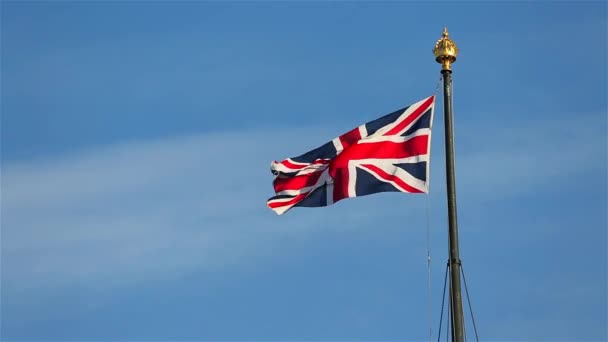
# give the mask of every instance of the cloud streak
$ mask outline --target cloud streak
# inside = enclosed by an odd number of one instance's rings
[[[315,138],[295,142],[289,136],[305,136],[304,132],[324,131],[313,126],[288,135],[270,129],[245,132],[207,134],[155,141],[129,142],[54,159],[43,159],[11,163],[2,166],[2,224],[3,282],[8,288],[70,283],[81,280],[93,281],[97,278],[120,282],[152,275],[158,276],[168,271],[212,268],[244,261],[253,256],[264,254],[262,245],[271,243],[276,236],[314,230],[314,222],[320,218],[317,210],[279,220],[265,207],[265,198],[271,195],[268,161],[304,151]],[[458,167],[460,194],[463,199],[511,196],[533,191],[605,166],[605,160],[596,157],[602,153],[600,117],[589,117],[584,122],[596,120],[598,124],[576,126],[577,121],[553,123],[540,134],[539,125],[502,127],[500,132],[472,134],[478,130],[464,128],[464,150],[459,154]],[[441,146],[434,146],[433,178],[435,191],[441,192],[442,167]],[[343,211],[340,215],[357,215]],[[435,145],[442,143],[435,138]]]
[[[271,195],[269,161],[305,152],[342,131],[328,127],[307,127],[295,130],[268,128],[245,131],[204,134],[149,141],[132,141],[57,157],[4,163],[2,167],[2,283],[3,309],[37,312],[40,305],[58,293],[77,287],[97,292],[131,287],[141,283],[174,279],[193,273],[254,270],[278,257],[287,241],[302,241],[321,238],[330,231],[373,227],[381,216],[387,227],[401,226],[406,216],[412,232],[424,225],[424,197],[386,194],[345,201],[325,209],[302,209],[280,218],[265,207],[265,199]],[[595,187],[605,185],[606,157],[604,117],[590,114],[583,119],[562,120],[547,124],[533,123],[526,125],[502,125],[500,131],[479,130],[485,123],[469,124],[459,128],[457,142],[459,201],[465,209],[489,201],[500,203],[545,190],[577,190],[580,186]],[[436,123],[434,131],[431,200],[435,215],[441,215],[445,199],[441,129]],[[527,232],[529,240],[552,238],[555,234],[531,224]],[[482,226],[493,221],[492,213],[482,212],[462,216],[475,216]],[[407,254],[424,256],[425,251],[416,247]],[[554,219],[547,218],[549,226],[557,227]],[[444,225],[440,219],[432,218],[434,225]],[[464,229],[480,230],[464,225]],[[500,336],[500,328],[492,328]]]

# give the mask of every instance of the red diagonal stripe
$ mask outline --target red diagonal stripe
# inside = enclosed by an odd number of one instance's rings
[[[316,183],[322,174],[323,170],[308,174],[295,176],[288,178],[283,178],[277,177],[273,182],[274,188],[276,193],[286,190],[298,190],[316,184]]]
[[[291,169],[301,169],[309,165],[310,164],[301,164],[303,165],[298,164],[294,164],[292,163],[288,160],[284,160],[279,163]]]
[[[362,165],[375,173],[379,177],[384,180],[391,181],[395,183],[408,192],[413,193],[421,193],[423,192],[411,186],[405,182],[400,178],[394,175],[389,174],[380,168],[372,164],[362,164]]]
[[[268,207],[273,208],[288,206],[299,202],[305,198],[308,194],[308,192],[306,192],[298,195],[286,202],[267,202]]]
[[[433,102],[435,96],[431,96],[421,105],[410,114],[402,121],[387,132],[382,135],[388,136],[397,134],[411,123],[421,116],[428,108]]]
[[[286,159],[282,161],[278,164],[281,164],[291,169],[297,170],[305,168],[312,165],[316,165],[329,164],[330,160],[328,159],[318,159],[312,162],[313,163],[301,164],[295,164]]]

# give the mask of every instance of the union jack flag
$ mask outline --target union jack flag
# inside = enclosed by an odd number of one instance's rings
[[[327,206],[346,198],[368,195],[375,193],[392,191],[414,193],[428,193],[428,188],[431,130],[433,119],[435,95],[414,104],[362,125],[303,155],[271,164],[271,170],[275,177],[273,184],[276,195],[268,200],[267,205],[279,215],[284,213],[293,207],[318,207]]]

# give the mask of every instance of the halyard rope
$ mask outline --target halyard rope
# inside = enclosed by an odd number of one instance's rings
[[[431,224],[431,218],[430,195],[430,179],[427,179],[427,183],[429,184],[429,191],[426,195],[426,207],[427,225],[426,229],[427,249],[427,285],[428,307],[428,314],[429,336],[429,342],[432,342],[433,331],[432,330],[432,303],[431,270],[430,230]],[[439,91],[442,80],[442,76],[440,76],[435,88],[433,95],[435,99]]]
[[[478,334],[474,317],[472,309],[472,305],[471,305],[469,293],[463,268],[461,265],[461,271],[465,288],[468,303],[472,321],[473,326],[476,339],[477,342],[479,342]]]
[[[447,265],[445,273],[444,282],[443,292],[442,297],[442,302],[439,325],[437,342],[439,342],[441,337],[441,332],[443,317],[445,301],[445,297],[447,282],[448,271],[449,265]]]

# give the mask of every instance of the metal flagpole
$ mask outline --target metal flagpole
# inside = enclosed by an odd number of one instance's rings
[[[464,323],[461,291],[460,272],[461,263],[459,253],[455,181],[452,108],[452,90],[451,65],[456,59],[458,53],[458,49],[454,42],[449,38],[447,28],[444,28],[442,36],[436,43],[433,52],[438,63],[442,64],[442,68],[441,73],[443,77],[444,111],[445,137],[446,170],[447,188],[448,211],[449,231],[449,254],[451,307],[453,311],[452,320],[452,340],[458,342],[464,341]]]

